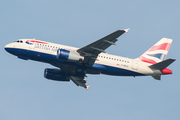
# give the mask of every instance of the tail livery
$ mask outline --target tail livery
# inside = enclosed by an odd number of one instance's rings
[[[173,61],[174,63],[175,59],[169,59],[165,60],[165,59],[167,55],[172,42],[172,39],[164,38],[163,38],[159,41],[153,46],[138,58],[143,62],[151,64],[149,65],[149,69],[150,68],[154,71],[160,70],[159,71],[163,74],[172,74],[172,71],[169,69],[165,67],[168,67]],[[160,75],[155,73],[155,74],[151,76],[155,79],[160,80]]]

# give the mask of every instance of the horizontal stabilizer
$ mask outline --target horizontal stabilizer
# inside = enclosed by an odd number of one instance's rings
[[[157,80],[161,80],[161,75],[152,75],[153,78]]]
[[[163,70],[164,69],[168,66],[173,62],[176,60],[174,59],[168,59],[163,61],[150,66],[149,67],[153,69]]]

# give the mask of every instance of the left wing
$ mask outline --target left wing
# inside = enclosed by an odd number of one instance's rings
[[[115,41],[116,42],[118,37],[122,35],[123,33],[128,32],[129,29],[125,29],[127,30],[120,30],[116,31],[113,33],[105,37],[90,44],[84,47],[77,50],[78,54],[79,52],[81,56],[84,56],[85,60],[84,58],[84,63],[85,63],[91,66],[93,65],[99,53],[104,52],[105,52],[105,48],[106,50],[109,46],[114,45],[115,45]]]
[[[109,46],[114,45],[115,45],[115,41],[116,42],[118,37],[122,35],[123,33],[128,32],[129,29],[125,29],[127,30],[119,30],[105,37],[90,44],[84,47],[77,50],[78,54],[79,52],[81,56],[84,56],[84,61],[82,62],[91,66],[93,65],[99,53],[104,52],[106,51],[103,51],[109,47]],[[70,77],[71,80],[78,86],[84,87],[87,90],[89,86],[86,82],[87,80],[85,79],[86,75],[85,73],[86,70],[82,68],[79,69],[83,70],[81,72],[77,72],[75,69],[74,73],[76,74],[72,74],[72,75],[69,73],[71,75]],[[68,70],[64,69],[64,71],[69,72],[71,72]],[[63,68],[61,67],[60,67],[61,69]]]

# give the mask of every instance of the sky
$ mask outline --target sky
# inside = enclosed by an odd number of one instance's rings
[[[103,120],[161,120],[180,120],[180,77],[179,73],[180,61],[179,49],[180,41],[179,37],[180,15],[179,0],[128,0],[124,1],[120,0],[93,0],[89,1],[83,0],[78,0],[74,1],[68,0],[0,0],[0,50],[1,59],[0,66],[1,71],[0,74],[0,120],[7,120],[70,120],[74,119],[81,120],[90,120],[94,119]],[[28,61],[22,60],[8,53],[4,49],[5,45],[21,38],[34,38],[40,40],[67,45],[80,48],[97,40],[117,30],[130,28],[129,33],[123,35],[118,38],[117,45],[109,47],[106,51],[111,54],[132,58],[137,58],[148,49],[162,38],[165,37],[174,39],[169,52],[167,58],[174,58],[177,60],[167,68],[173,71],[172,75],[163,76],[161,81],[154,80],[151,76],[141,77],[130,77],[99,75],[88,75],[87,81],[90,86],[88,91],[81,87],[77,87],[73,82],[60,82],[48,80],[43,77],[45,68],[54,68],[54,66],[47,64],[29,60]]]

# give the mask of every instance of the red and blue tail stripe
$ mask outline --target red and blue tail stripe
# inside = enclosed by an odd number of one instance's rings
[[[153,46],[142,55],[138,58],[143,62],[149,63],[151,64],[155,64],[164,60],[165,60],[166,57],[172,42],[172,39],[164,38],[163,38],[159,41]]]
[[[170,47],[171,43],[164,43],[156,46],[154,46],[148,50],[149,52],[152,51],[160,50],[164,50],[168,51]]]

